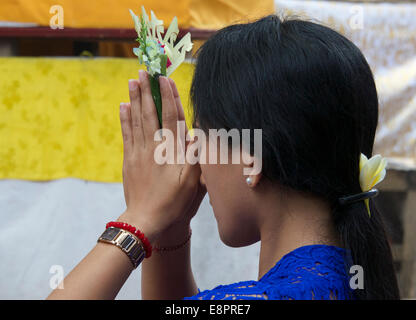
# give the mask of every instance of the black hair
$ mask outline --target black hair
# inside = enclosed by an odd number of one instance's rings
[[[353,43],[332,29],[319,24],[294,18],[284,20],[275,15],[270,15],[252,23],[231,25],[219,31],[204,43],[198,52],[195,71],[191,87],[191,99],[193,103],[194,119],[202,130],[213,128],[262,129],[262,151],[263,155],[262,176],[272,181],[296,190],[312,193],[330,202],[334,224],[344,247],[349,252],[353,264],[362,265],[364,272],[364,289],[356,289],[354,293],[358,299],[400,299],[391,251],[380,214],[370,199],[371,217],[369,217],[363,201],[345,206],[338,205],[339,197],[362,192],[359,183],[359,162],[361,153],[371,158],[378,118],[378,98],[372,72],[364,56]]]

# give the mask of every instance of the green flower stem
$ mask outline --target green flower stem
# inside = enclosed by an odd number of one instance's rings
[[[153,100],[155,104],[157,112],[160,128],[162,127],[162,105],[160,89],[158,76],[154,77],[149,75],[149,77],[151,89]]]
[[[160,128],[162,128],[162,102],[159,83],[159,75],[166,76],[167,55],[161,55],[161,74],[158,74],[153,76],[149,75],[150,84],[151,88],[152,95],[155,105],[157,112]]]

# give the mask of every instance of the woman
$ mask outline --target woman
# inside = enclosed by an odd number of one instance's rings
[[[398,299],[399,295],[390,249],[379,213],[370,199],[370,217],[363,201],[340,204],[341,197],[362,193],[359,181],[359,161],[361,153],[371,157],[378,117],[378,98],[371,70],[359,49],[348,40],[329,28],[310,22],[295,19],[283,21],[273,14],[253,23],[233,25],[221,30],[200,48],[191,90],[195,125],[207,133],[209,129],[262,129],[262,167],[260,172],[245,176],[242,169],[253,167],[241,162],[237,164],[157,164],[153,158],[157,143],[153,139],[158,123],[146,72],[141,72],[138,80],[129,81],[130,104],[121,104],[120,111],[124,148],[123,181],[127,208],[118,220],[139,228],[153,245],[172,249],[161,254],[156,253],[142,262],[142,298],[147,299],[260,299]],[[261,241],[258,281],[248,281],[199,292],[194,280],[190,263],[189,225],[207,190],[218,225],[221,241],[232,247],[246,246]],[[50,299],[113,299],[133,269],[127,255],[114,245],[100,242],[65,279],[65,289],[52,291]],[[163,127],[177,135],[177,121],[185,119],[175,83],[170,79],[160,77],[163,111]],[[350,284],[350,268],[353,264],[360,266],[364,272],[364,288],[354,289]],[[202,159],[212,153],[215,137],[200,142]],[[252,144],[249,150],[238,151],[240,157],[255,156]],[[237,152],[235,148],[229,147],[230,154]],[[196,147],[192,141],[186,148]]]

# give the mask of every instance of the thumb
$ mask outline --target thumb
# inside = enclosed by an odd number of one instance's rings
[[[195,181],[198,180],[198,184],[200,179],[201,173],[201,169],[199,164],[201,153],[201,142],[196,139],[192,139],[186,147],[185,166],[183,170],[184,177],[194,186],[198,186]]]
[[[201,174],[201,170],[200,166],[198,162],[194,164],[187,162],[186,161],[183,171],[183,175],[185,179],[185,184],[191,188],[195,188],[195,189],[199,188]]]

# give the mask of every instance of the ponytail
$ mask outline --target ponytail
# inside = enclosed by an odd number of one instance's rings
[[[354,294],[357,299],[364,300],[384,299],[382,300],[400,299],[400,295],[394,268],[391,249],[388,241],[382,217],[375,205],[374,201],[370,200],[370,208],[371,216],[368,215],[367,210],[363,201],[357,202],[342,206],[338,206],[334,211],[335,225],[343,245],[349,255],[351,264],[361,266],[364,272],[364,289],[354,289]]]

